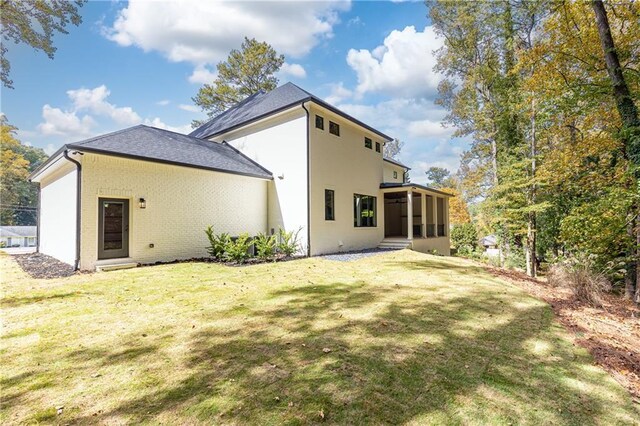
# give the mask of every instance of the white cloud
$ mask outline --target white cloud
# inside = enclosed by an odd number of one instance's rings
[[[120,10],[112,26],[103,30],[104,36],[122,46],[135,46],[147,51],[158,51],[172,62],[188,62],[198,66],[215,64],[226,58],[230,50],[239,48],[245,36],[269,43],[280,53],[293,57],[302,57],[321,41],[333,38],[333,27],[339,22],[338,13],[350,9],[350,1],[292,2],[253,2],[188,0],[177,2],[160,1],[130,0],[126,7]],[[188,81],[201,83],[204,69],[196,69]]]
[[[358,50],[352,49],[348,52],[347,63],[357,73],[358,83],[356,91],[360,95],[370,92],[380,92],[403,97],[417,97],[434,96],[441,76],[433,71],[436,61],[432,52],[442,46],[442,40],[437,38],[432,27],[427,26],[422,32],[416,31],[415,27],[409,26],[400,31],[394,30],[385,39],[383,44],[370,51],[365,49]]]
[[[191,75],[188,78],[188,82],[196,84],[211,84],[217,77],[217,73],[212,71],[204,65],[197,65]]]
[[[177,126],[172,126],[167,124],[163,122],[160,118],[157,117],[152,120],[145,120],[144,124],[150,126],[175,132],[183,134],[189,134],[193,129],[190,124],[188,124]]]
[[[115,122],[122,125],[131,125],[141,122],[141,117],[130,107],[117,107],[105,100],[111,93],[104,84],[93,89],[87,89],[83,88],[74,90],[67,91],[67,94],[73,103],[75,112],[80,111],[88,111],[98,115],[110,117]]]
[[[353,93],[350,89],[345,88],[342,82],[341,82],[337,84],[330,84],[331,90],[330,95],[325,98],[325,101],[330,104],[334,105],[352,97]]]
[[[162,106],[166,106],[170,104],[170,101],[166,99],[164,99],[157,102],[156,101],[156,105]]]
[[[187,104],[180,104],[178,107],[183,110],[185,111],[192,112],[199,112],[201,111],[200,108],[195,105]]]
[[[290,64],[285,62],[282,66],[279,72],[280,76],[287,75],[297,78],[301,79],[306,77],[306,72],[304,68],[299,64]]]
[[[44,135],[59,135],[71,137],[85,137],[90,135],[92,127],[95,125],[95,121],[87,114],[80,118],[75,111],[63,111],[58,108],[54,108],[47,104],[43,106],[42,115],[44,121],[38,125],[38,131]]]
[[[106,101],[111,93],[104,84],[93,89],[82,88],[66,91],[71,103],[70,108],[66,110],[52,107],[48,104],[43,106],[42,116],[44,120],[37,128],[41,135],[50,136],[62,136],[66,139],[85,138],[96,134],[114,130],[114,127],[131,126],[140,123],[181,133],[188,133],[192,130],[190,124],[172,126],[165,123],[158,117],[151,119],[142,119],[139,114],[130,107],[118,107]],[[179,108],[189,111],[198,111],[198,108],[192,105],[180,104]],[[105,118],[109,120],[106,125],[103,121],[102,126],[98,126],[97,118]],[[159,101],[165,106],[170,101]]]
[[[415,137],[419,137],[423,138],[430,137],[441,137],[445,136],[449,137],[453,134],[454,130],[453,128],[444,127],[440,121],[433,121],[429,119],[424,120],[416,121],[410,123],[407,130],[410,136]]]

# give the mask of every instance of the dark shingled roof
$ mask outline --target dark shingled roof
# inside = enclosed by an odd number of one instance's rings
[[[408,170],[412,170],[409,167],[394,159],[389,157],[384,157],[383,160],[398,166],[404,168]]]
[[[226,143],[217,143],[153,127],[142,125],[138,125],[126,129],[88,139],[83,141],[67,144],[58,151],[60,153],[66,149],[116,156],[148,161],[230,173],[268,179],[272,179],[272,173]],[[31,177],[36,176],[49,162],[48,160],[37,170],[32,173]],[[55,154],[50,157],[51,161],[59,155]]]
[[[209,138],[238,128],[292,107],[311,101],[365,128],[386,140],[392,140],[392,138],[345,113],[292,83],[287,83],[267,93],[260,92],[250,96],[241,102],[202,125],[189,134],[191,136],[202,138]]]

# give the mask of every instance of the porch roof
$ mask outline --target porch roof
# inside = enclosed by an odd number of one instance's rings
[[[402,189],[409,190],[407,189],[421,190],[426,192],[430,192],[438,194],[447,197],[455,197],[452,194],[422,185],[414,183],[380,183],[380,189]]]

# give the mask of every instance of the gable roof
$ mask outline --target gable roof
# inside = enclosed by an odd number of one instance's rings
[[[145,125],[139,125],[78,142],[64,145],[60,150],[31,174],[30,179],[34,178],[63,152],[67,149],[155,162],[242,175],[266,179],[272,179],[272,173],[234,148],[225,143],[217,143]]]
[[[0,237],[34,237],[37,235],[37,231],[36,226],[0,226]]]
[[[204,139],[225,133],[298,105],[311,101],[376,134],[386,140],[392,140],[392,138],[347,114],[294,84],[289,82],[267,93],[261,92],[254,94],[205,123],[190,133],[190,136]]]

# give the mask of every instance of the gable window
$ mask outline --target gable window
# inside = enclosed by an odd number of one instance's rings
[[[365,147],[369,149],[372,149],[372,140],[369,138],[365,137],[364,139]]]
[[[315,125],[317,129],[325,130],[324,129],[324,119],[322,116],[316,115],[315,118]]]
[[[393,174],[393,178],[396,179],[397,179],[398,176],[397,171],[394,171]]]
[[[331,121],[329,121],[329,132],[334,135],[339,136],[340,136],[340,128],[338,124]]]
[[[380,142],[376,142],[375,145],[376,152],[380,153],[381,151],[381,146]]]
[[[331,220],[331,221],[335,220],[335,207],[334,209],[335,201],[335,195],[334,190],[325,189],[325,220]]]
[[[354,194],[354,227],[376,227],[376,197],[358,194]]]

